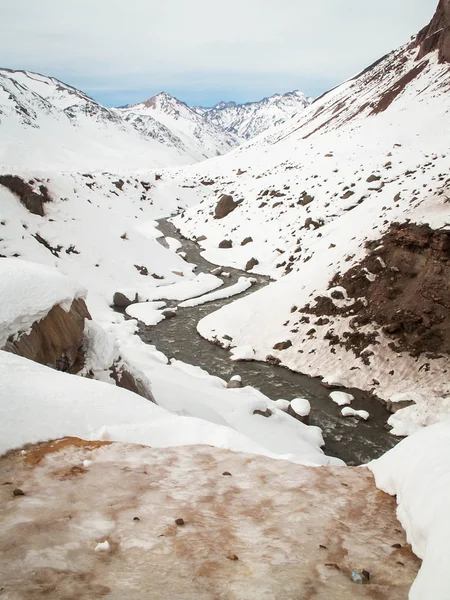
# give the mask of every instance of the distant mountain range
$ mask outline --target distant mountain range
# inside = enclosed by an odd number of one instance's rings
[[[163,92],[141,103],[118,108],[107,108],[83,92],[52,77],[26,71],[0,69],[0,163],[7,167],[16,166],[43,169],[93,170],[110,169],[142,169],[189,164],[227,153],[247,139],[280,122],[285,118],[303,109],[309,101],[300,91],[274,97],[247,104],[222,103],[210,109],[192,108],[168,94]]]
[[[227,132],[235,134],[241,138],[248,139],[255,137],[272,127],[279,125],[294,115],[298,114],[314,100],[298,90],[283,94],[276,94],[260,101],[241,104],[233,102],[221,102],[211,108],[195,107],[195,111],[205,117],[207,121]]]

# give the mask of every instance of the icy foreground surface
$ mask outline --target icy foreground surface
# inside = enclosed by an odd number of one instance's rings
[[[379,459],[369,464],[379,488],[390,494],[397,495],[398,508],[397,515],[405,530],[414,551],[424,562],[410,593],[410,600],[447,600],[449,596],[450,582],[450,574],[448,568],[450,561],[449,541],[450,537],[450,522],[447,509],[450,505],[450,422],[448,421],[424,429],[407,438]]]
[[[364,598],[404,600],[420,564],[408,547],[395,515],[395,500],[377,490],[368,469],[328,468],[314,469],[279,461],[201,446],[163,449],[151,449],[116,443],[108,446],[65,440],[0,459],[1,482],[11,482],[0,487],[0,556],[4,593],[12,600],[38,600],[46,589],[45,597],[54,600],[124,599],[231,600],[293,599],[344,600]],[[369,570],[371,577],[370,585],[358,586],[351,581],[351,570]],[[26,495],[13,497],[13,488],[21,488]],[[106,541],[110,551],[95,551],[99,544],[107,550]],[[175,519],[183,519],[184,525],[176,526]],[[85,460],[93,461],[87,468],[82,465]]]

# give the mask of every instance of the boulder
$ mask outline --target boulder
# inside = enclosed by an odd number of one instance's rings
[[[10,337],[2,349],[58,370],[73,373],[79,372],[84,365],[84,354],[82,348],[85,320],[91,318],[85,302],[81,297],[73,301],[70,309],[67,313],[61,306],[55,305],[42,320],[35,322],[29,332]]]
[[[116,307],[122,308],[126,308],[132,304],[136,302],[138,302],[138,295],[136,292],[134,300],[132,300],[126,296],[126,295],[121,292],[117,292],[114,294],[113,301],[113,305]]]
[[[218,247],[222,249],[232,248],[232,244],[233,245],[231,240],[223,240],[219,243]]]
[[[241,377],[238,375],[236,375],[231,377],[231,378],[227,384],[227,389],[232,389],[241,388],[243,387]]]
[[[245,267],[245,270],[248,271],[252,269],[253,269],[253,267],[259,264],[259,262],[256,258],[252,257],[247,263]]]
[[[144,380],[144,378],[134,374],[130,370],[120,358],[112,365],[111,372],[111,376],[116,383],[116,386],[135,393],[143,397],[156,404],[155,399],[151,391],[149,382]]]
[[[247,237],[241,242],[241,246],[243,246],[249,243],[253,242],[253,238],[249,236],[250,237]]]
[[[215,210],[214,218],[221,219],[225,217],[233,211],[239,205],[236,203],[231,195],[222,195],[217,204]]]
[[[275,344],[273,347],[274,350],[284,350],[289,348],[292,346],[292,342],[289,340],[281,342]]]

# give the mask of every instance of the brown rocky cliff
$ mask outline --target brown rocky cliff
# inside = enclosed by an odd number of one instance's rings
[[[60,305],[55,305],[43,319],[34,323],[30,332],[24,333],[17,338],[13,335],[2,349],[56,369],[73,373],[79,372],[83,366],[84,360],[82,349],[85,319],[92,319],[83,299],[79,298],[74,300],[68,313]]]
[[[419,48],[418,60],[422,58],[427,54],[436,50],[439,50],[439,62],[450,62],[450,0],[440,0],[436,12],[429,25],[422,29],[419,33],[416,40],[416,44]]]

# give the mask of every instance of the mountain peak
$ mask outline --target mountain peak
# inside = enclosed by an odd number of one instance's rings
[[[440,0],[436,11],[430,23],[418,33],[416,44],[419,48],[418,59],[435,50],[439,50],[439,62],[450,62],[450,0]]]

